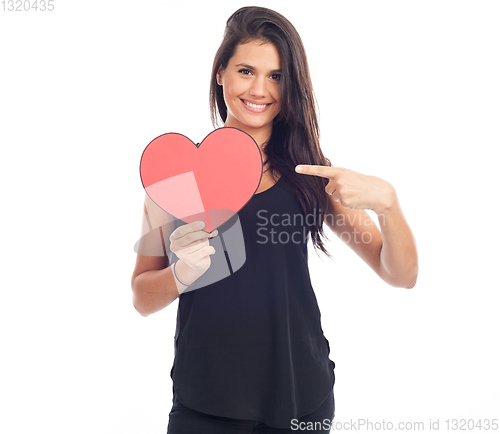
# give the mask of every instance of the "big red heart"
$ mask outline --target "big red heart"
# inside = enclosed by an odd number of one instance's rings
[[[204,230],[209,233],[223,224],[238,212],[254,195],[261,181],[263,170],[263,164],[260,149],[251,136],[236,128],[225,127],[213,131],[198,145],[183,135],[175,133],[164,134],[155,139],[146,147],[141,158],[140,171],[142,183],[148,195],[158,206],[168,213],[188,223],[200,220],[205,222]]]

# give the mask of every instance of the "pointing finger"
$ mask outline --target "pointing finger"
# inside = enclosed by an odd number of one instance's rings
[[[331,179],[335,176],[336,172],[335,168],[330,166],[312,165],[299,165],[295,167],[296,172],[303,174],[319,176]]]

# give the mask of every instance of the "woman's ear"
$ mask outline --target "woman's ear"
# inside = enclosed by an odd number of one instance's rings
[[[217,80],[217,84],[221,86],[222,86],[222,79],[224,71],[222,68],[222,66],[220,66],[217,72],[216,76]]]

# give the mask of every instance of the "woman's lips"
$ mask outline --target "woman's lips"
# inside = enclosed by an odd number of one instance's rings
[[[261,113],[267,110],[271,103],[257,104],[246,100],[240,99],[240,100],[245,108],[249,111],[255,113]]]

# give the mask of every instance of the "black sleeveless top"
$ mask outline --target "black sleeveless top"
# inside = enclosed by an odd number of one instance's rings
[[[174,364],[171,371],[174,391],[182,404],[197,411],[217,416],[241,419],[257,420],[275,428],[290,428],[292,420],[314,412],[333,389],[335,363],[329,359],[329,344],[321,328],[320,312],[309,275],[307,245],[309,237],[304,214],[298,201],[282,176],[271,188],[255,195],[231,220],[218,229],[220,235],[209,241],[218,251],[212,258],[212,266],[217,269],[217,255],[225,264],[231,249],[228,234],[240,225],[244,243],[244,256],[241,266],[233,264],[227,276],[217,281],[210,280],[208,271],[188,289],[194,289],[180,295],[178,306]],[[212,243],[221,236],[224,248]]]

